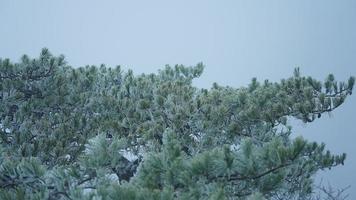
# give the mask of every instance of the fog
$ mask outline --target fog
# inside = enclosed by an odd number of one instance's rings
[[[55,55],[64,54],[68,63],[75,67],[87,65],[99,65],[104,63],[108,66],[122,65],[124,69],[132,68],[136,74],[154,72],[168,64],[173,65],[177,64],[192,65],[202,61],[206,67],[202,77],[193,83],[198,87],[209,88],[214,82],[235,87],[246,86],[253,76],[261,80],[267,79],[274,81],[289,77],[295,67],[300,67],[302,75],[309,75],[322,80],[330,73],[334,74],[338,80],[345,80],[351,75],[356,75],[356,1],[307,0],[293,1],[183,1],[87,1],[81,0],[71,1],[67,0],[47,1],[25,1],[1,0],[0,5],[0,57],[17,61],[23,53],[37,58],[42,47],[47,47]],[[295,135],[302,135],[308,139],[326,143],[326,147],[336,153],[346,152],[348,156],[345,165],[322,173],[322,178],[336,187],[353,186],[348,190],[351,199],[356,199],[356,187],[354,174],[356,167],[355,126],[356,96],[352,95],[341,107],[311,124],[304,124],[298,121],[293,121]]]

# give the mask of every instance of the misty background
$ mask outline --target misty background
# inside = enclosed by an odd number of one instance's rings
[[[64,54],[69,65],[74,67],[105,64],[109,66],[121,65],[124,70],[131,68],[136,74],[156,72],[167,64],[171,65],[180,64],[188,66],[203,62],[206,67],[202,76],[194,82],[194,86],[208,88],[215,82],[235,87],[247,86],[253,76],[261,81],[265,79],[276,81],[291,76],[295,67],[299,67],[303,75],[309,75],[323,81],[329,73],[333,73],[337,80],[347,80],[350,75],[356,76],[356,1],[350,0],[334,1],[330,0],[268,1],[236,1],[181,0],[177,1],[135,1],[109,1],[61,0],[54,1],[34,0],[28,1],[0,0],[0,57],[18,61],[24,53],[36,58],[43,47],[47,47],[55,55]],[[348,153],[345,165],[320,173],[325,182],[340,188],[351,185],[349,199],[356,199],[356,117],[356,95],[354,94],[339,108],[332,112],[330,116],[326,115],[310,124],[304,124],[298,121],[292,121],[294,136],[300,135],[312,141],[324,142],[333,153]]]

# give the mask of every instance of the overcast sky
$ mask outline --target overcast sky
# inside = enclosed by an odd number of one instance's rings
[[[177,64],[192,65],[202,61],[206,66],[205,71],[201,78],[193,83],[197,86],[209,88],[213,82],[234,87],[246,86],[254,76],[261,80],[268,79],[274,81],[289,77],[295,67],[300,67],[302,74],[309,75],[322,80],[330,73],[334,73],[338,80],[345,80],[351,75],[356,75],[356,1],[352,0],[331,1],[327,0],[270,1],[237,1],[180,0],[176,1],[105,1],[71,0],[44,1],[31,0],[24,1],[0,0],[0,57],[18,61],[21,55],[27,54],[33,57],[39,55],[41,48],[46,47],[55,55],[64,54],[68,63],[74,67],[104,63],[109,66],[122,65],[124,69],[131,68],[137,73],[155,72],[167,64],[173,65]],[[347,99],[346,103],[329,116],[325,116],[311,124],[304,125],[300,122],[293,123],[295,134],[301,134],[308,139],[327,143],[327,148],[336,153],[346,152],[348,157],[345,165],[323,174],[325,180],[338,187],[352,185],[350,199],[356,199],[356,132],[354,123],[356,123],[356,94]]]

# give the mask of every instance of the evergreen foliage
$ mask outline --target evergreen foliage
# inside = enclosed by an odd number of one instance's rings
[[[167,66],[156,74],[134,75],[132,71],[122,71],[120,67],[92,66],[74,68],[66,64],[63,56],[53,57],[47,49],[43,49],[38,59],[31,59],[25,54],[17,64],[5,59],[0,60],[0,199],[168,199],[309,199],[313,197],[313,179],[316,172],[343,164],[346,154],[334,155],[325,149],[325,145],[307,141],[300,137],[294,139],[290,137],[292,130],[288,122],[293,117],[309,123],[340,106],[351,92],[356,78],[352,77],[346,82],[338,82],[330,74],[324,83],[303,75],[296,69],[293,76],[276,83],[265,81],[261,83],[254,79],[248,87],[235,88],[221,86],[215,83],[211,89],[199,89],[191,85],[193,80],[203,73],[203,65],[198,63],[195,67]]]

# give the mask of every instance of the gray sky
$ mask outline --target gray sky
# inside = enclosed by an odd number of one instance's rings
[[[267,1],[238,0],[232,1],[185,0],[173,1],[100,1],[68,0],[46,1],[34,0],[30,1],[0,0],[0,57],[7,57],[16,61],[24,54],[37,57],[42,47],[48,47],[54,55],[65,54],[69,64],[75,67],[84,65],[105,63],[109,66],[121,65],[125,68],[132,68],[136,73],[155,72],[166,64],[176,64],[193,65],[202,61],[206,66],[203,76],[193,84],[202,87],[209,87],[213,82],[238,87],[247,85],[252,77],[277,81],[291,75],[295,67],[300,67],[302,73],[322,80],[330,73],[334,73],[338,80],[345,80],[351,75],[356,75],[356,1],[349,0],[333,1],[329,0]],[[294,131],[309,139],[327,143],[327,148],[336,153],[346,152],[348,156],[346,165],[325,173],[324,179],[338,187],[352,185],[350,199],[356,199],[356,162],[355,127],[356,95],[352,95],[339,109],[332,113],[332,117],[326,116],[308,126],[298,122],[294,123]]]

